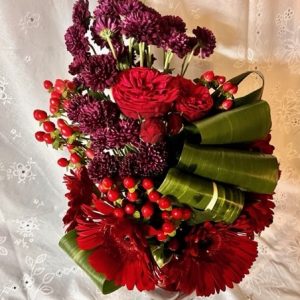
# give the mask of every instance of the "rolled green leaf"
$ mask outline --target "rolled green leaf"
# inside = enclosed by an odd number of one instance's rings
[[[182,151],[177,167],[183,171],[207,178],[224,183],[231,184],[251,192],[270,194],[274,192],[278,179],[278,163],[276,157],[270,155],[253,152],[217,147],[200,146],[185,144]]]
[[[269,132],[271,128],[271,122],[270,107],[266,101],[263,100],[238,107],[226,112],[223,112],[192,124],[184,127],[187,135],[193,136],[193,142],[204,144],[227,144],[248,142],[264,138]]]
[[[74,260],[76,264],[80,266],[94,282],[103,294],[108,294],[113,292],[119,288],[119,287],[115,285],[113,281],[106,280],[104,275],[95,271],[88,262],[88,257],[92,251],[87,251],[79,249],[77,245],[76,238],[76,233],[74,229],[65,235],[59,242],[59,246]]]
[[[163,182],[159,188],[159,192],[165,195],[168,195],[174,198],[179,202],[190,206],[190,207],[205,211],[206,210],[212,211],[211,212],[210,218],[215,221],[223,221],[227,223],[232,223],[239,215],[243,207],[244,201],[244,194],[241,190],[230,187],[193,175],[182,172],[175,168],[170,168]],[[198,223],[196,219],[194,223]]]

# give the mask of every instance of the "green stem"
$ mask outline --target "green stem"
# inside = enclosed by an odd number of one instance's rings
[[[151,55],[151,47],[152,46],[148,45],[147,50],[147,66],[150,67],[151,67],[152,62]]]
[[[89,43],[89,45],[95,55],[97,55],[97,53],[95,49],[91,43]]]
[[[111,51],[112,51],[113,58],[114,57],[117,61],[117,58],[116,53],[114,48],[110,37],[106,37],[108,38],[106,39]]]
[[[133,46],[134,42],[134,38],[129,38],[129,60],[130,66],[132,66],[134,62],[132,60]]]
[[[168,71],[170,66],[170,63],[173,57],[173,52],[172,52],[169,50],[166,54],[166,56],[164,66],[164,72]]]
[[[197,43],[192,50],[189,55],[186,56],[183,63],[182,68],[181,75],[184,76],[186,72],[193,57],[195,51],[200,45],[201,44]]]
[[[181,76],[183,73],[186,61],[188,55],[185,55],[185,56],[182,63],[181,70],[181,74],[180,72]]]
[[[143,67],[144,66],[144,62],[145,42],[140,42],[139,45],[140,62],[140,67]]]

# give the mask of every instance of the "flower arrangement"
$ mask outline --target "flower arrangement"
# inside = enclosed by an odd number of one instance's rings
[[[226,81],[224,76],[207,71],[192,81],[184,76],[194,56],[204,59],[212,54],[216,45],[215,35],[208,28],[198,27],[193,30],[193,36],[188,36],[185,22],[179,16],[164,16],[137,0],[101,0],[91,16],[88,0],[79,0],[74,4],[72,22],[65,35],[66,47],[74,58],[68,69],[73,80],[44,81],[44,86],[50,94],[50,114],[43,110],[34,110],[34,117],[44,129],[35,133],[36,140],[52,145],[54,149],[66,150],[70,153],[57,161],[58,165],[71,171],[64,178],[68,192],[66,196],[69,207],[63,219],[67,232],[59,244],[91,278],[104,293],[109,293],[124,285],[129,289],[152,290],[157,286],[169,290],[189,294],[193,292],[200,296],[208,296],[240,282],[248,272],[257,255],[257,243],[253,238],[272,223],[274,205],[272,198],[279,176],[277,159],[272,154],[274,147],[270,145],[271,118],[269,104],[261,99],[263,86],[243,97],[236,97],[239,83],[253,72],[247,72]],[[155,68],[156,59],[152,48],[161,49],[164,55],[162,67]],[[181,70],[177,75],[171,64],[174,54],[183,60]]]

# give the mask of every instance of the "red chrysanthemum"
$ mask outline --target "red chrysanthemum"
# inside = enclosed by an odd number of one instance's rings
[[[141,228],[137,224],[126,218],[116,218],[111,213],[113,209],[101,200],[94,201],[98,211],[94,210],[90,207],[84,205],[85,218],[79,218],[77,227],[76,228],[78,236],[77,241],[79,248],[86,250],[93,250],[88,260],[91,266],[97,271],[105,275],[108,280],[113,280],[116,285],[126,286],[130,291],[136,286],[138,290],[154,290],[156,283],[154,265],[151,259],[150,252],[146,239]]]
[[[64,224],[69,227],[65,230],[68,231],[74,229],[77,224],[76,218],[81,212],[80,206],[83,204],[90,204],[91,202],[92,194],[94,186],[93,182],[89,179],[86,167],[75,171],[71,171],[71,175],[64,175],[64,182],[69,192],[64,195],[69,200],[68,204],[69,208],[65,215],[63,219]]]
[[[246,234],[232,230],[227,226],[221,223],[215,224],[207,222],[202,225],[193,228],[189,234],[185,237],[186,247],[182,254],[178,257],[174,257],[171,262],[164,266],[162,270],[165,276],[162,286],[171,290],[176,290],[190,295],[194,290],[198,296],[208,296],[221,290],[225,290],[226,286],[232,288],[234,283],[239,283],[248,272],[257,255],[257,243],[248,237]]]

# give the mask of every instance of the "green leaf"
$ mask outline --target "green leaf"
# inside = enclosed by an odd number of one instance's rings
[[[177,167],[183,171],[207,178],[221,182],[234,185],[251,192],[264,193],[269,194],[274,192],[278,179],[278,163],[276,157],[271,155],[254,152],[217,147],[200,146],[185,144],[182,151]]]
[[[158,190],[161,193],[175,198],[179,202],[190,206],[190,207],[205,211],[206,210],[210,210],[212,214],[212,220],[217,221],[222,220],[227,223],[232,223],[239,215],[243,207],[244,201],[244,194],[241,190],[214,182],[197,176],[182,172],[175,168],[171,168]]]
[[[247,142],[257,140],[265,137],[269,132],[271,128],[271,122],[270,107],[266,101],[260,101],[238,107],[226,112],[220,113],[205,119],[186,126],[185,129],[187,136],[192,135],[194,142],[204,144],[227,144]]]
[[[150,247],[151,253],[157,265],[161,268],[169,262],[172,258],[172,256],[168,257],[165,256],[164,251],[164,244],[158,246],[157,245],[153,245]]]
[[[106,280],[104,275],[95,271],[88,262],[88,257],[92,251],[87,251],[79,249],[77,245],[76,238],[76,233],[74,229],[65,235],[59,242],[59,246],[81,267],[94,282],[103,294],[108,294],[113,292],[119,288],[111,281]]]
[[[209,210],[205,210],[205,211],[192,208],[192,215],[191,219],[187,222],[191,225],[196,225],[202,223],[206,221],[217,221],[219,220],[214,219],[212,211],[208,209]],[[220,219],[219,221],[221,221]]]

